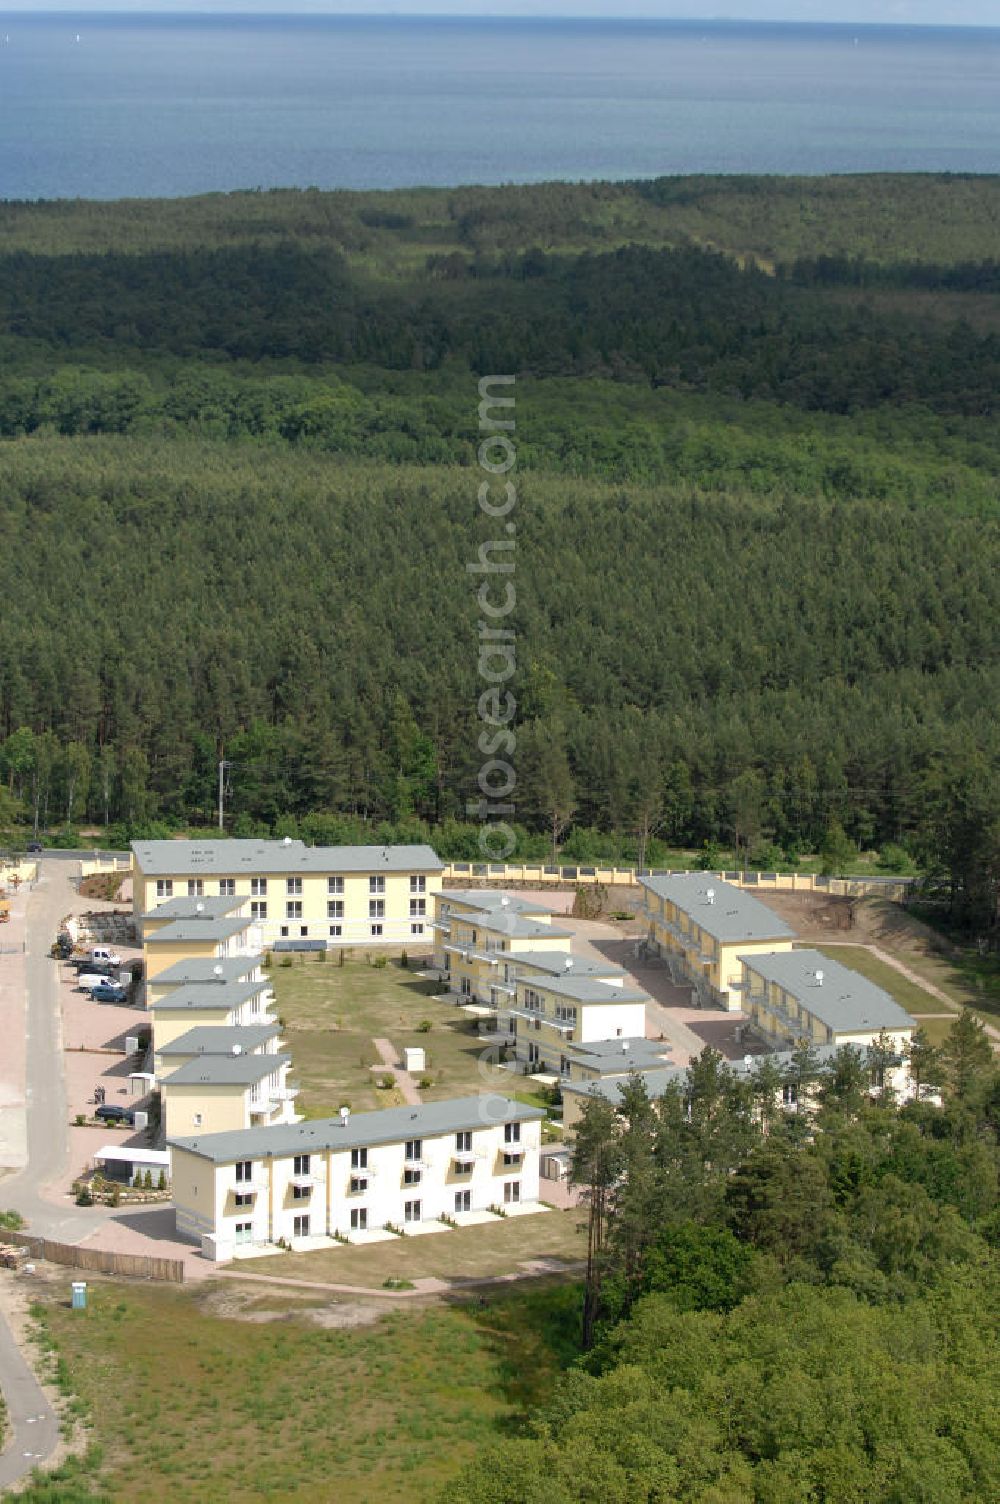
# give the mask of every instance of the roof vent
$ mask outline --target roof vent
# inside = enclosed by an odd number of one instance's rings
[[[342,1125],[346,1128],[350,1116],[351,1108],[345,1105],[340,1108],[339,1113]]]
[[[814,974],[817,987],[818,986],[823,986],[824,974],[822,969],[817,969]]]
[[[286,835],[283,839],[282,844],[285,847],[289,847],[292,843],[291,837]]]
[[[706,897],[709,904],[714,904],[715,898],[715,891],[713,887],[706,890]]]

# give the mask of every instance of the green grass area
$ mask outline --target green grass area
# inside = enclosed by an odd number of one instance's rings
[[[943,1018],[920,1018],[919,1022],[921,1028],[932,1045],[941,1046],[951,1031],[953,1024],[951,1020]]]
[[[524,1262],[539,1258],[557,1258],[573,1264],[586,1256],[586,1238],[582,1212],[549,1210],[532,1215],[502,1218],[468,1227],[442,1228],[442,1232],[358,1246],[342,1245],[329,1249],[263,1258],[253,1263],[253,1273],[325,1282],[362,1285],[377,1290],[386,1278],[416,1279],[434,1277],[444,1279],[483,1278],[515,1272]]]
[[[428,1102],[475,1093],[485,1086],[509,1090],[513,1078],[486,1062],[474,1019],[452,1003],[438,1002],[433,995],[441,989],[436,983],[423,980],[394,960],[384,967],[372,966],[364,957],[345,960],[344,966],[312,957],[295,959],[292,965],[272,964],[271,975],[278,1008],[293,1059],[293,1075],[302,1085],[298,1108],[309,1116],[331,1116],[346,1102],[356,1111],[400,1104],[396,1090],[382,1091],[375,1084],[381,1072],[369,1069],[379,1058],[372,1041],[376,1038],[389,1039],[400,1055],[405,1046],[420,1046],[426,1050],[428,1087],[421,1094]]]
[[[357,1329],[322,1329],[291,1311],[277,1323],[257,1324],[212,1313],[208,1292],[93,1283],[87,1312],[71,1312],[66,1301],[41,1307],[45,1339],[55,1349],[62,1385],[80,1397],[96,1443],[87,1481],[104,1497],[249,1504],[274,1498],[364,1504],[373,1499],[419,1504],[432,1500],[477,1450],[520,1426],[520,1413],[542,1399],[559,1368],[574,1355],[579,1301],[573,1286],[506,1292],[481,1309],[476,1303],[407,1309]]]
[[[864,947],[847,945],[825,946],[820,944],[815,947],[830,958],[858,972],[882,988],[913,1016],[947,1012],[947,1005],[876,957]],[[912,969],[917,970],[908,953],[905,964]]]

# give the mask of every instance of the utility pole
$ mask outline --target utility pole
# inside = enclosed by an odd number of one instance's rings
[[[218,764],[218,827],[220,831],[224,831],[224,813],[225,779],[226,770],[232,766],[231,762],[221,758]]]

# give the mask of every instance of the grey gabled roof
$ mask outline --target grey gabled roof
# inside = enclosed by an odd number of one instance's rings
[[[182,959],[147,979],[149,987],[198,985],[211,986],[227,985],[245,978],[262,965],[262,955],[244,957],[194,957]]]
[[[530,966],[552,976],[593,976],[598,978],[625,975],[625,969],[608,962],[600,962],[566,952],[515,952],[505,952],[504,960],[511,963]]]
[[[533,914],[552,913],[551,907],[540,903],[522,898],[508,891],[481,889],[442,889],[440,894],[435,894],[439,910],[448,902],[456,902],[484,913],[500,909],[529,915]]]
[[[538,920],[507,910],[496,910],[477,916],[466,916],[464,922],[472,924],[487,933],[523,939],[546,938],[572,939],[572,932]]]
[[[185,1009],[189,1011],[231,1009],[237,1007],[269,989],[270,981],[266,978],[261,978],[256,981],[236,981],[214,986],[198,983],[176,988],[163,997],[148,1003],[148,1011]],[[153,978],[154,986],[160,978]]]
[[[144,935],[144,944],[148,946],[162,944],[199,942],[220,943],[248,930],[254,921],[247,918],[225,919],[174,920],[160,930]]]
[[[169,1086],[226,1085],[252,1085],[277,1072],[292,1061],[289,1055],[269,1054],[271,1055],[207,1056],[187,1062],[168,1075],[161,1078],[161,1084]]]
[[[648,1002],[649,998],[645,992],[632,987],[615,985],[592,977],[576,977],[570,975],[551,978],[541,977],[518,978],[519,982],[540,992],[566,998],[586,1004],[593,1003],[606,1004]]]
[[[739,958],[753,971],[769,982],[775,982],[825,1025],[838,1033],[916,1028],[915,1021],[886,991],[852,969],[814,949],[804,948]],[[822,974],[822,983],[817,978],[817,972]]]
[[[443,870],[443,863],[429,845],[308,846],[298,840],[221,839],[185,841],[165,840],[132,842],[132,850],[138,867],[146,877],[199,875],[238,876],[314,874],[437,872]]]
[[[249,1054],[275,1038],[282,1032],[280,1026],[276,1020],[273,1024],[255,1025],[197,1025],[167,1044],[157,1049],[156,1054],[164,1056],[231,1055],[237,1045],[242,1053]]]
[[[721,943],[792,938],[796,932],[758,899],[740,888],[705,873],[678,873],[668,875],[639,877],[640,884],[649,891],[673,903],[687,914],[705,932]],[[709,891],[715,895],[713,901],[708,898]]]
[[[165,901],[142,915],[142,922],[154,921],[193,920],[203,921],[223,918],[241,908],[246,902],[245,896],[210,896],[204,897],[178,896]]]
[[[542,1120],[546,1112],[489,1092],[477,1096],[351,1115],[345,1123],[340,1117],[310,1120],[294,1125],[280,1125],[168,1140],[168,1146],[191,1152],[220,1165],[244,1159],[281,1158],[304,1153],[380,1145],[492,1127],[504,1123]]]

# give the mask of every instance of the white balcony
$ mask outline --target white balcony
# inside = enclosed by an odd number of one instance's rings
[[[290,1185],[295,1188],[301,1190],[312,1190],[316,1183],[315,1177],[310,1174],[307,1173],[303,1174],[294,1174],[290,1179]]]

